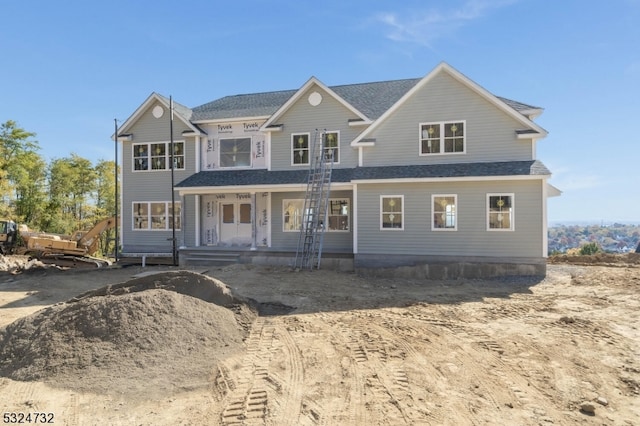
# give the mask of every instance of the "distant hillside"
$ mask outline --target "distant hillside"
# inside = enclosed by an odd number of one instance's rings
[[[634,252],[640,241],[640,225],[630,225],[615,223],[611,225],[562,225],[550,227],[548,231],[548,243],[549,253],[563,253],[572,248],[578,248],[587,243],[596,242],[603,251],[613,253],[623,253]]]

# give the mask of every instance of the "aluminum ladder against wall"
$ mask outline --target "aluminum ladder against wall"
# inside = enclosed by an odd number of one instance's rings
[[[328,204],[330,192],[331,179],[333,164],[333,149],[324,149],[327,145],[327,133],[316,130],[310,153],[310,162],[307,186],[302,215],[302,221],[296,255],[295,268],[308,269],[320,268],[324,233],[326,229]]]

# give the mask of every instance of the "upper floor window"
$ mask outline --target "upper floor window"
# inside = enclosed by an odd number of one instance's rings
[[[332,158],[333,163],[339,163],[339,149],[340,145],[339,136],[339,132],[325,132],[324,147],[325,158],[328,160]]]
[[[309,165],[310,146],[310,133],[302,133],[300,134],[292,134],[292,164],[296,165],[304,164]]]
[[[388,196],[382,195],[380,198],[380,229],[384,230],[387,229],[391,229],[404,230],[404,215],[403,204],[404,196],[400,195],[392,196]]]
[[[487,230],[495,230],[514,231],[514,194],[487,194]]]
[[[175,218],[173,217],[172,202],[133,202],[133,230],[171,230],[174,219],[177,231],[181,228],[180,220],[181,210],[181,206],[180,202],[175,202]]]
[[[250,137],[246,138],[242,138],[220,139],[220,167],[251,167],[251,157],[252,141]]]
[[[420,155],[444,154],[449,153],[465,153],[465,121],[457,121],[455,122],[420,123]]]
[[[457,230],[457,195],[432,195],[433,218],[432,221],[432,230]]]
[[[158,170],[166,170],[171,168],[170,165],[171,161],[170,142],[161,142],[159,143],[153,143],[133,144],[133,165],[135,171]],[[173,157],[175,169],[184,169],[185,165],[184,142],[173,142]]]

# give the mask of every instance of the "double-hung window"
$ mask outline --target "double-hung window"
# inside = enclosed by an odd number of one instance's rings
[[[133,230],[171,230],[173,220],[175,220],[176,230],[181,228],[180,218],[181,210],[181,205],[179,201],[175,203],[176,212],[173,218],[172,202],[133,202]]]
[[[514,231],[514,194],[487,194],[487,229],[490,231]]]
[[[325,159],[328,160],[333,161],[333,163],[339,163],[339,148],[340,144],[339,137],[339,132],[326,132],[324,139],[324,149]]]
[[[457,230],[457,195],[438,195],[434,194],[432,197],[432,207],[433,211],[432,224],[432,230]]]
[[[420,155],[448,154],[453,153],[465,153],[465,141],[466,125],[465,121],[456,121],[454,122],[446,122],[422,123],[419,125]]]
[[[301,133],[299,134],[292,134],[292,165],[309,165],[310,145],[310,133]]]
[[[403,207],[404,195],[382,195],[380,198],[380,230],[390,230],[392,229],[399,230],[404,230],[404,211]]]
[[[160,142],[158,143],[151,143],[133,144],[133,167],[134,171],[163,170],[171,170],[171,157],[170,142]],[[184,169],[185,165],[184,142],[173,142],[173,157],[175,169]]]
[[[326,231],[331,232],[350,231],[350,206],[349,199],[331,198],[328,201],[328,205]],[[283,202],[283,232],[299,232],[311,211],[303,212],[304,206],[304,199],[285,199]],[[323,218],[321,226],[325,226]]]

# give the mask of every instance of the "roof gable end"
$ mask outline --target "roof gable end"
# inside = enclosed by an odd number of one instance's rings
[[[159,103],[168,110],[170,110],[170,99],[163,96],[153,91],[149,96],[118,129],[119,135],[128,133],[133,126],[154,103]],[[196,134],[201,134],[201,130],[190,122],[190,118],[192,113],[190,109],[172,100],[174,117],[177,117]],[[112,135],[112,140],[115,140],[116,134]]]
[[[500,98],[494,95],[461,73],[445,62],[442,62],[409,90],[393,105],[351,143],[352,146],[356,146],[365,139],[389,117],[395,113],[404,103],[416,93],[422,89],[439,74],[445,72],[456,80],[484,98],[488,101],[526,127],[533,130],[542,137],[546,136],[547,132],[520,112],[506,102],[506,98]]]
[[[297,90],[295,94],[288,99],[263,125],[261,129],[263,131],[269,130],[269,126],[276,124],[276,121],[298,101],[308,89],[314,85],[316,85],[339,102],[349,110],[366,122],[370,122],[369,118],[340,96],[333,90],[324,84],[315,77],[311,77],[301,88]]]

